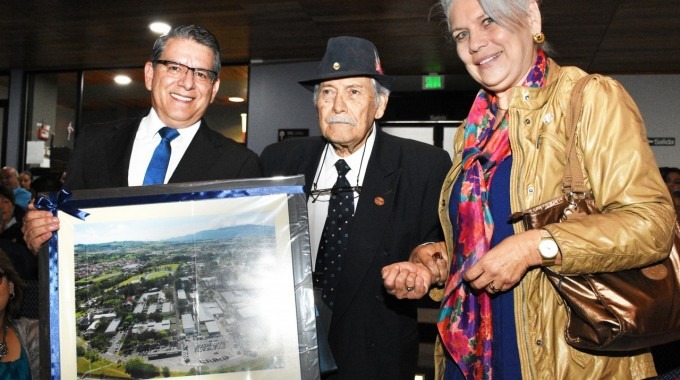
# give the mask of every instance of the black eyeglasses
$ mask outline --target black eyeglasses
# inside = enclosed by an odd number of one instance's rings
[[[166,60],[159,60],[155,61],[166,66],[168,75],[179,78],[185,75],[189,71],[191,71],[195,80],[201,83],[206,84],[212,84],[216,79],[218,74],[211,70],[199,68],[193,68],[183,64],[177,62]]]
[[[354,198],[358,198],[358,197],[362,190],[362,186],[354,186],[350,187],[336,187],[324,189],[314,189],[310,191],[310,195],[313,203],[318,200],[326,203],[330,199],[319,199],[319,197],[323,196],[338,195],[342,193],[353,193]]]

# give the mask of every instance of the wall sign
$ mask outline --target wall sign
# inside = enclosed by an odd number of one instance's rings
[[[673,137],[648,137],[648,139],[650,146],[675,146],[675,138]]]
[[[278,132],[278,141],[282,141],[289,138],[304,137],[310,136],[309,135],[309,129],[279,129]]]

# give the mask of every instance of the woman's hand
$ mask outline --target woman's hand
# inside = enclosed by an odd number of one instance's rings
[[[52,215],[51,211],[45,211],[37,210],[33,204],[29,204],[28,210],[24,216],[22,228],[23,236],[28,248],[33,254],[37,254],[41,246],[51,238],[53,232],[59,230],[59,219]]]
[[[433,279],[433,283],[443,284],[448,277],[449,271],[449,266],[447,258],[447,250],[445,242],[438,242],[422,244],[413,249],[410,256],[409,261],[413,263],[419,263],[424,265],[430,272]]]
[[[540,232],[536,230],[530,230],[508,237],[488,252],[475,264],[463,274],[463,279],[476,289],[484,289],[491,294],[509,290],[519,282],[530,267],[540,265],[542,261],[538,248],[541,238]]]

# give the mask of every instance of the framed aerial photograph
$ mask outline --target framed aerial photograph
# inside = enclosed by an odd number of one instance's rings
[[[41,335],[43,348],[50,353],[42,368],[53,378],[71,379],[82,378],[143,378],[166,377],[180,379],[319,379],[319,373],[305,194],[302,189],[304,178],[299,176],[273,179],[222,181],[97,190],[75,191],[67,202],[52,196],[60,221],[60,229],[48,246],[49,262],[40,268],[49,274],[48,294],[50,307],[43,324],[50,333]]]

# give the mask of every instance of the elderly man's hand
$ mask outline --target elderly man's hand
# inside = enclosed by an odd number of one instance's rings
[[[387,292],[399,299],[417,299],[422,298],[427,293],[432,282],[432,278],[429,270],[423,264],[407,262],[397,262],[384,267],[381,272],[384,283]]]
[[[32,253],[37,254],[41,246],[51,238],[53,232],[59,230],[59,219],[52,215],[51,211],[45,211],[37,210],[31,203],[28,210],[24,216],[22,230],[25,242]]]

